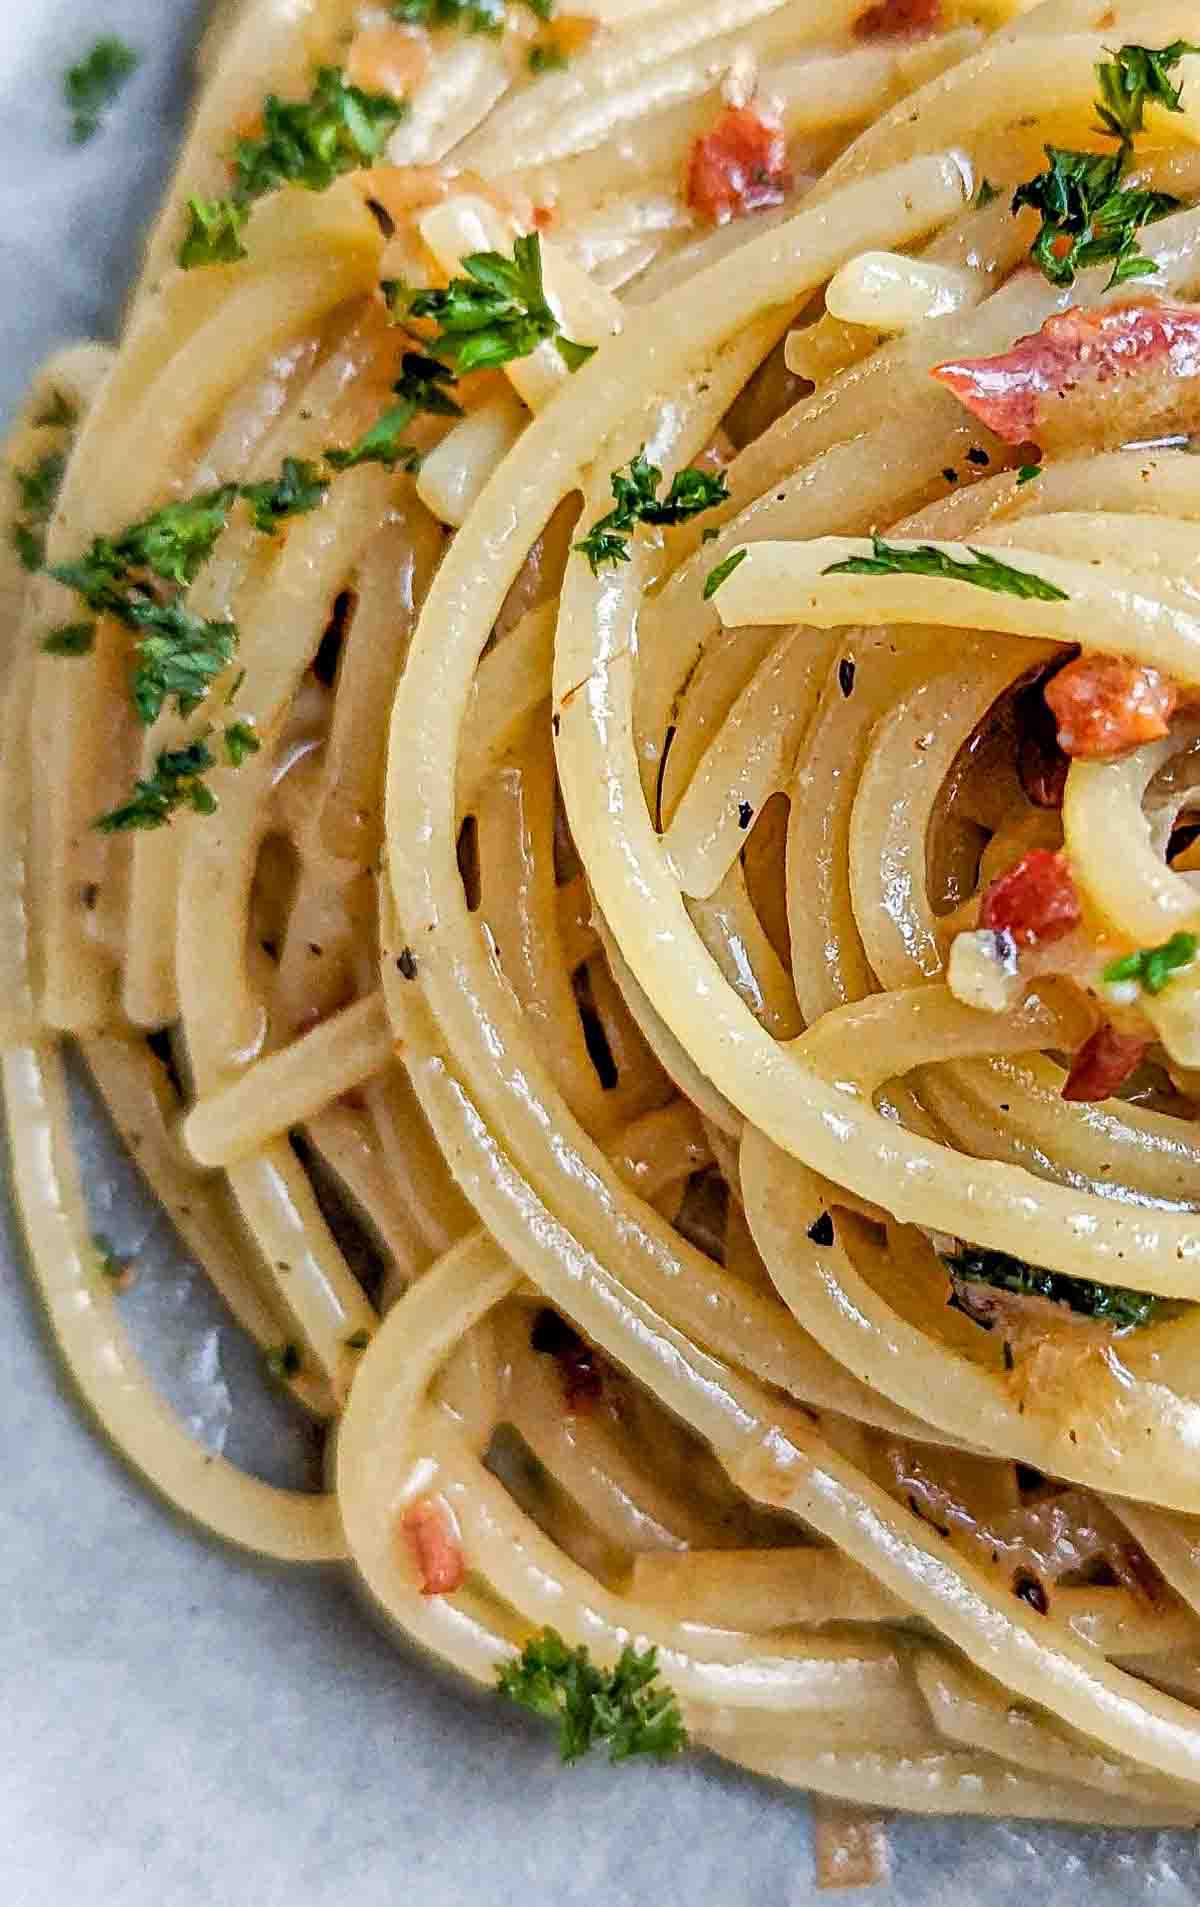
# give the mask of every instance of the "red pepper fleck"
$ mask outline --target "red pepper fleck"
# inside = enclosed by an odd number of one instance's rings
[[[942,25],[942,0],[882,0],[858,17],[852,29],[858,38],[894,37],[938,30]]]
[[[401,1528],[421,1581],[421,1593],[428,1596],[452,1593],[462,1587],[466,1574],[465,1558],[449,1506],[441,1496],[427,1496],[417,1500],[407,1508],[401,1519]]]
[[[1075,1055],[1061,1094],[1064,1100],[1079,1102],[1101,1101],[1111,1097],[1140,1064],[1148,1045],[1147,1041],[1120,1033],[1107,1021],[1079,1049]]]
[[[1166,735],[1180,695],[1174,680],[1153,668],[1118,657],[1087,654],[1066,665],[1045,685],[1045,699],[1057,722],[1057,742],[1067,756],[1079,759],[1107,759]]]
[[[686,198],[690,208],[716,224],[782,203],[792,183],[783,131],[777,120],[750,106],[726,109],[711,130],[694,142],[689,161]]]
[[[1065,855],[1045,849],[1032,849],[987,888],[980,903],[980,927],[1010,934],[1018,946],[1030,947],[1047,944],[1065,937],[1079,924],[1082,908]]]

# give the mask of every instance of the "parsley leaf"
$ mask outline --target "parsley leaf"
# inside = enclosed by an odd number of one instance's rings
[[[134,794],[128,802],[97,819],[95,826],[104,833],[154,829],[166,825],[177,808],[189,808],[202,815],[214,813],[217,802],[200,777],[214,765],[214,758],[204,741],[197,741],[180,750],[160,752],[152,777],[136,782]]]
[[[72,115],[71,136],[74,143],[81,144],[90,140],[98,130],[105,112],[115,101],[125,83],[140,64],[140,56],[116,35],[99,38],[84,58],[65,73],[63,84],[64,98]]]
[[[732,552],[709,572],[702,589],[702,600],[709,601],[726,580],[740,565],[748,553],[745,547]]]
[[[1194,934],[1181,931],[1159,946],[1142,949],[1113,961],[1104,968],[1102,978],[1105,983],[1111,985],[1133,982],[1152,995],[1158,995],[1166,988],[1175,972],[1191,964],[1195,959],[1200,942]]]
[[[601,1670],[592,1663],[585,1647],[570,1649],[556,1630],[546,1627],[527,1642],[520,1656],[499,1669],[498,1690],[512,1701],[558,1724],[560,1753],[564,1762],[574,1762],[600,1742],[606,1744],[613,1763],[644,1753],[664,1759],[679,1752],[688,1742],[675,1695],[667,1687],[655,1687],[657,1651],[652,1647],[641,1653],[626,1645],[614,1671]]]
[[[1136,232],[1179,208],[1182,201],[1168,193],[1122,188],[1119,184],[1128,149],[1109,155],[1073,151],[1045,146],[1048,168],[1016,189],[1012,202],[1014,212],[1027,205],[1040,213],[1043,222],[1029,254],[1051,283],[1064,287],[1072,285],[1079,270],[1106,263],[1113,265],[1107,288],[1154,272],[1154,263],[1137,251]]]
[[[128,620],[144,632],[136,646],[137,662],[131,680],[132,699],[142,724],[152,726],[168,701],[173,699],[182,717],[195,712],[207,695],[212,682],[232,661],[238,642],[237,626],[230,621],[214,621],[197,617],[179,598],[164,604],[152,600],[131,602]]]
[[[569,63],[566,53],[558,46],[550,41],[536,43],[530,50],[527,57],[527,65],[530,73],[539,74],[565,69]]]
[[[319,476],[317,467],[308,461],[287,457],[283,462],[278,479],[240,486],[240,495],[251,507],[254,526],[260,533],[272,535],[280,523],[291,517],[311,512],[320,507],[329,488],[329,482]]]
[[[439,361],[416,352],[407,352],[402,359],[402,376],[393,388],[400,401],[383,415],[350,450],[332,449],[326,452],[326,461],[335,469],[341,471],[368,463],[379,463],[390,469],[401,463],[411,470],[419,465],[419,453],[400,440],[418,412],[454,417],[463,415],[461,408],[444,387],[456,383],[455,374]]]
[[[469,255],[462,260],[464,276],[453,277],[446,288],[407,294],[407,315],[435,321],[440,329],[429,347],[433,354],[452,363],[458,374],[497,367],[530,354],[545,340],[552,340],[569,371],[576,371],[596,349],[567,339],[545,297],[540,238],[536,232],[516,237],[512,260],[492,251]]]
[[[96,630],[95,623],[80,622],[59,627],[45,637],[40,645],[43,653],[59,657],[78,657],[90,653],[94,645]]]
[[[1000,190],[992,184],[988,178],[984,177],[981,181],[972,202],[974,209],[983,209],[1000,197]]]
[[[288,183],[316,192],[326,191],[341,175],[377,161],[391,134],[407,115],[407,103],[386,94],[370,94],[348,82],[341,67],[321,67],[307,101],[286,101],[272,94],[264,102],[262,136],[237,142],[232,196],[210,200],[191,198],[188,203],[188,224],[177,259],[183,269],[237,261],[246,256],[240,238],[251,204]]]
[[[252,722],[243,719],[228,725],[223,733],[226,751],[230,764],[235,768],[240,767],[249,756],[260,752],[262,744]]]
[[[387,94],[369,94],[348,82],[341,68],[321,67],[309,100],[290,103],[270,94],[263,109],[264,130],[260,138],[240,140],[236,151],[234,200],[243,207],[290,182],[321,193],[343,174],[374,162],[407,112],[407,104]]]
[[[992,1326],[958,1291],[958,1281],[991,1286],[1024,1297],[1040,1297],[1065,1306],[1082,1315],[1111,1322],[1118,1330],[1129,1330],[1152,1320],[1159,1303],[1153,1294],[1115,1286],[1106,1285],[1037,1267],[1001,1252],[968,1245],[943,1259],[956,1285],[956,1308],[964,1309],[979,1322]]]
[[[1170,80],[1169,73],[1186,54],[1200,53],[1200,46],[1178,39],[1158,51],[1134,43],[1121,46],[1113,60],[1099,63],[1096,69],[1102,95],[1096,106],[1103,129],[1128,145],[1134,134],[1144,131],[1144,109],[1147,101],[1152,101],[1175,113],[1182,112],[1181,85]]]
[[[1029,572],[1011,566],[985,551],[970,548],[971,562],[966,562],[930,545],[902,548],[888,543],[875,534],[872,538],[872,557],[854,557],[829,566],[822,574],[913,574],[934,576],[968,583],[1000,593],[1008,593],[1020,598],[1053,601],[1068,601],[1067,592]]]
[[[1017,486],[1022,486],[1040,476],[1044,467],[1041,463],[1020,465],[1017,474]]]
[[[19,494],[21,513],[12,526],[12,542],[25,569],[33,573],[42,569],[45,559],[45,534],[58,496],[66,466],[66,452],[59,450],[46,453],[28,470],[14,469],[12,474]]]
[[[236,263],[249,256],[240,238],[248,216],[248,209],[231,198],[206,199],[193,195],[188,201],[188,225],[178,253],[178,261],[184,270],[220,263]]]
[[[612,472],[611,485],[616,507],[593,525],[589,533],[572,548],[586,556],[595,575],[602,566],[630,561],[629,534],[638,522],[656,525],[675,525],[728,499],[729,493],[724,475],[688,466],[677,472],[664,499],[658,495],[663,479],[662,470],[647,461],[642,447],[625,470]]]
[[[507,14],[505,0],[396,0],[390,10],[393,18],[403,22],[431,27],[458,26],[470,33],[499,34],[504,30]]]

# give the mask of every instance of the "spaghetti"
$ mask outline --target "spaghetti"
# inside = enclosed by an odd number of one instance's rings
[[[1200,900],[1196,886],[1200,320],[1200,60],[1184,6],[1049,0],[1032,9],[770,0],[500,8],[247,0],[213,24],[200,107],[117,353],[77,348],[45,368],[10,446],[10,471],[48,470],[62,487],[0,574],[9,625],[1,811],[4,1093],[29,1252],[67,1362],[103,1426],[153,1485],[231,1543],[297,1561],[345,1557],[405,1632],[482,1683],[506,1685],[544,1628],[619,1681],[649,1648],[695,1741],[827,1798],[819,1835],[832,1881],[879,1871],[879,1807],[1183,1825],[1200,1813],[1196,1333],[1200,1332]],[[159,1401],[121,1331],[118,1294],[97,1272],[62,1079],[64,1045],[76,1044],[142,1170],[273,1373],[335,1435],[324,1496],[272,1489],[204,1452]]]

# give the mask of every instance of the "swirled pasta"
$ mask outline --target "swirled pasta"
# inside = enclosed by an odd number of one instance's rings
[[[198,112],[117,352],[81,346],[45,367],[9,446],[16,542],[0,578],[9,631],[0,812],[4,1076],[17,1190],[37,1277],[78,1385],[128,1459],[181,1508],[236,1545],[297,1561],[345,1558],[406,1633],[487,1684],[548,1628],[608,1673],[648,1648],[694,1741],[842,1804],[1138,1824],[1194,1821],[1200,1787],[1197,1341],[1200,1291],[1200,724],[1200,61],[1184,6],[1047,0],[1035,8],[752,0],[548,10],[248,0],[213,26]],[[62,1078],[74,1042],[151,1185],[279,1382],[331,1431],[326,1494],[272,1489],[206,1453],[159,1400],[120,1328],[118,1284],[97,1264]],[[835,1827],[873,1872],[869,1822]]]

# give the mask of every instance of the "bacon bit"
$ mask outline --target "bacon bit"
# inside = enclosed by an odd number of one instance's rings
[[[895,37],[937,31],[943,26],[942,0],[882,0],[858,17],[852,27],[857,38]]]
[[[1154,437],[1157,424],[1183,430],[1200,411],[1200,305],[1132,302],[1089,311],[1076,307],[1047,319],[1038,332],[1021,337],[1007,353],[940,364],[930,373],[997,435],[1012,445],[1034,436],[1047,449],[1057,440],[1126,441],[1133,435]],[[1061,409],[1046,400],[1075,398]]]
[[[552,1356],[558,1364],[562,1381],[564,1401],[568,1411],[585,1415],[603,1394],[605,1367],[600,1357],[557,1312],[547,1308],[539,1312],[534,1321],[530,1338],[531,1348],[537,1353]]]
[[[1110,1022],[1106,1022],[1077,1050],[1061,1094],[1064,1100],[1076,1102],[1096,1102],[1110,1098],[1140,1064],[1149,1044],[1146,1040],[1122,1034]]]
[[[1049,944],[1066,936],[1079,924],[1082,909],[1065,855],[1038,847],[1025,854],[1012,868],[992,882],[983,895],[980,908],[980,926],[997,931],[1007,931],[1020,947]]]
[[[533,208],[532,217],[532,222],[535,228],[540,232],[548,230],[554,222],[556,215],[555,207],[544,205],[538,205]]]
[[[1172,679],[1153,668],[1116,657],[1089,654],[1066,665],[1045,685],[1045,699],[1057,722],[1057,742],[1066,755],[1079,759],[1108,759],[1137,746],[1166,736],[1180,693]]]
[[[696,140],[690,156],[686,196],[690,208],[717,225],[729,222],[732,218],[780,204],[792,186],[792,176],[787,160],[785,139],[778,119],[766,117],[753,107],[729,108],[723,113],[709,133]]]
[[[411,1504],[401,1517],[401,1529],[421,1581],[421,1593],[428,1596],[452,1593],[462,1587],[466,1574],[465,1559],[451,1510],[443,1497],[426,1496]]]
[[[346,64],[347,74],[352,83],[367,91],[388,93],[397,99],[407,97],[420,85],[428,68],[430,55],[427,36],[421,31],[408,30],[401,26],[383,24],[363,29],[356,35],[349,49]]]

